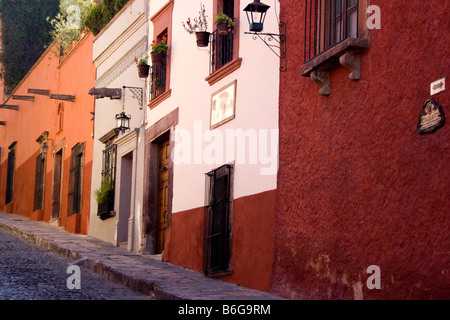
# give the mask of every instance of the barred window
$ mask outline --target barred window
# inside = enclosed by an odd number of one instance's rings
[[[358,38],[359,34],[358,26],[359,0],[305,0],[306,7],[305,16],[305,45],[304,57],[305,63],[346,39],[351,38]]]
[[[210,55],[210,74],[214,73],[214,72],[233,60],[234,34],[234,28],[229,28],[228,32],[221,34],[217,28],[212,34],[212,38]],[[222,0],[224,1],[219,1],[218,6],[219,10],[224,13],[234,21],[234,0]]]
[[[108,144],[103,152],[102,173],[102,185],[106,188],[105,192],[106,194],[102,203],[98,203],[98,210],[97,214],[100,218],[104,220],[112,216],[110,212],[114,211],[115,189],[116,167],[117,149],[117,145],[113,144]]]

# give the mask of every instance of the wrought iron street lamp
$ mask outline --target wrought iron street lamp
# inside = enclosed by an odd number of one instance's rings
[[[122,132],[123,133],[130,130],[130,122],[131,116],[125,114],[125,112],[121,112],[123,113],[118,114],[115,116],[116,122],[116,127],[115,129]]]
[[[282,22],[279,23],[279,28],[283,31],[279,34],[271,33],[261,33],[264,27],[264,23],[266,16],[267,10],[271,7],[259,1],[261,0],[255,0],[255,1],[247,5],[244,10],[246,12],[249,25],[249,32],[245,32],[245,34],[252,34],[253,40],[258,38],[264,42],[269,48],[273,52],[284,61],[284,65],[280,67],[280,71],[286,71],[286,25]],[[277,43],[271,43],[272,40]]]
[[[263,26],[267,10],[271,7],[267,5],[260,2],[260,0],[255,0],[255,1],[247,5],[247,7],[243,10],[246,12],[248,21],[250,26],[250,31],[253,32],[260,32],[263,30]]]
[[[47,144],[47,142],[43,142],[40,147],[40,153],[45,156],[47,154],[49,147]]]

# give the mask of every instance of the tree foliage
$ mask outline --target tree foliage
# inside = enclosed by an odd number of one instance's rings
[[[84,22],[85,24],[90,30],[94,35],[97,35],[110,21],[130,0],[104,0],[95,6],[90,12],[86,18]]]
[[[95,4],[94,0],[61,0],[60,11],[53,19],[51,17],[47,17],[47,21],[51,24],[52,28],[50,34],[53,40],[59,43],[62,49],[65,50],[71,43],[79,38],[81,32],[85,27],[84,21]]]
[[[51,43],[52,39],[49,33],[52,26],[45,20],[49,16],[55,16],[58,12],[60,0],[0,0],[0,10],[2,22],[2,49],[0,53],[0,61],[2,68],[0,75],[4,81],[6,96],[14,89],[35,63],[43,53],[46,47]]]

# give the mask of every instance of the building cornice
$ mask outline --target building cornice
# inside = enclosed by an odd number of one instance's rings
[[[119,48],[135,33],[144,25],[147,23],[147,17],[146,13],[142,13],[129,27],[110,44],[94,61],[94,63],[97,68],[102,64]],[[146,33],[147,36],[147,30]]]

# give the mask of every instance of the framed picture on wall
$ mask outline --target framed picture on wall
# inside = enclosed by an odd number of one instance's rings
[[[227,122],[235,118],[236,92],[236,88],[237,82],[235,79],[233,82],[222,88],[218,91],[212,94],[211,105],[210,125],[210,129],[214,129]]]

